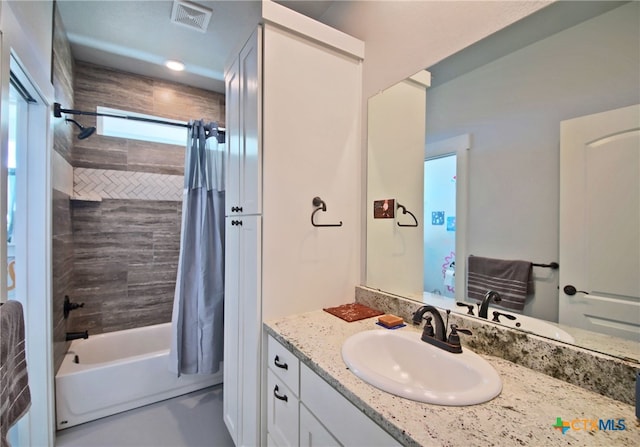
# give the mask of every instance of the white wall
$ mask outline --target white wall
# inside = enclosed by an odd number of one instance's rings
[[[550,4],[554,1],[538,0],[514,1],[434,1],[428,0],[406,1],[336,1],[319,21],[364,41],[366,46],[363,70],[362,116],[366,123],[368,98],[426,68],[469,45],[518,20]],[[366,259],[366,193],[362,197],[362,259]],[[362,128],[362,151],[363,189],[366,188],[366,169],[367,125]],[[364,284],[367,274],[364,264],[361,269],[361,277]]]
[[[361,194],[360,149],[361,58],[346,55],[324,43],[318,43],[267,23],[264,34],[263,61],[262,170],[262,315],[265,320],[326,307],[330,307],[353,301],[355,286],[359,284],[361,260],[360,255],[361,216],[359,206]],[[333,224],[344,223],[339,227],[313,227],[310,219],[314,208],[312,201],[316,195],[326,202],[326,212],[318,212],[314,218],[315,223]],[[296,90],[296,95],[282,94]],[[347,39],[359,44],[355,39]]]
[[[36,90],[35,95],[39,97],[40,103],[29,108],[29,122],[38,134],[30,133],[30,146],[25,158],[29,184],[24,193],[28,198],[28,206],[22,210],[30,215],[26,230],[30,243],[25,249],[27,256],[21,261],[26,265],[24,280],[29,281],[26,296],[21,298],[25,314],[26,350],[32,403],[29,411],[10,432],[10,439],[13,444],[26,447],[52,445],[54,441],[53,408],[53,389],[52,336],[50,264],[50,214],[49,155],[52,149],[50,107],[54,100],[53,87],[51,83],[51,65],[53,2],[49,0],[36,1],[3,1],[0,16],[0,30],[2,34],[2,50],[0,54],[2,105],[0,116],[0,128],[3,164],[6,159],[7,144],[10,56],[14,56],[21,69],[26,72]],[[6,215],[6,175],[0,176],[0,214]],[[6,275],[6,248],[0,249],[2,294],[7,294],[4,279]],[[4,230],[0,236],[6,237]]]
[[[378,92],[426,68],[473,43],[553,2],[536,0],[516,1],[436,1],[428,0],[406,1],[338,1],[327,10],[320,21],[366,42],[366,51],[363,69],[363,96],[364,100]]]
[[[423,266],[423,184],[426,86],[407,80],[393,86],[369,99],[368,129],[369,127],[366,206],[367,234],[366,283],[369,287],[385,290],[422,300],[423,282],[422,268],[412,269],[407,265]],[[395,219],[373,217],[374,200],[395,199],[415,215],[419,222],[419,227],[398,227],[397,222],[412,223],[411,217],[396,209]]]
[[[8,0],[3,2],[1,20],[2,32],[8,40],[7,44],[11,46],[20,63],[30,74],[37,85],[44,89],[46,85],[50,85],[52,46],[53,0],[29,1]],[[4,58],[9,57],[5,53]]]
[[[506,259],[521,259],[545,263],[558,260],[559,178],[559,124],[561,120],[630,105],[640,101],[640,43],[638,37],[640,26],[640,3],[632,2],[511,54],[442,85],[427,90],[427,139],[433,141],[463,133],[472,133],[473,149],[469,155],[469,203],[468,254]],[[546,269],[535,268],[536,296],[526,305],[524,313],[557,322],[558,296],[558,274]]]

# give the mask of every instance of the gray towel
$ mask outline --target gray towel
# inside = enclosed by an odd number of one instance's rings
[[[486,293],[491,290],[499,293],[502,299],[497,305],[510,309],[521,311],[524,307],[527,295],[533,294],[534,290],[532,268],[532,262],[516,260],[504,260],[487,258],[475,256],[469,256],[468,261],[467,280],[468,297],[478,300],[482,300]]]
[[[0,447],[11,447],[6,437],[8,430],[28,411],[31,402],[25,354],[25,331],[23,311],[21,303],[17,301],[11,300],[0,306]]]

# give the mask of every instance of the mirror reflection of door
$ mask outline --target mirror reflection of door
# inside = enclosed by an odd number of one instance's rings
[[[456,201],[456,153],[440,157],[430,158],[425,161],[424,178],[424,292],[453,298],[455,291],[455,275]]]
[[[472,134],[462,134],[437,141],[426,141],[424,155],[424,224],[423,241],[424,245],[423,284],[423,302],[446,308],[455,307],[455,300],[463,301],[466,294],[466,276],[468,201],[468,157],[471,146]]]
[[[633,340],[640,341],[640,104],[561,122],[561,145],[560,246],[560,272],[559,321],[564,324]],[[564,293],[565,286],[573,286],[578,292]]]
[[[7,299],[15,299],[19,297],[16,285],[16,267],[17,250],[16,242],[22,238],[20,233],[25,224],[20,225],[16,220],[17,199],[18,195],[16,179],[18,152],[19,148],[24,148],[28,137],[28,104],[34,101],[17,76],[12,71],[10,76],[9,103],[8,149],[7,160],[7,251]]]

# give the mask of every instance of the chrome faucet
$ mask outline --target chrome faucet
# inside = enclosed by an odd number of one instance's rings
[[[479,305],[479,312],[478,316],[487,319],[488,317],[488,309],[489,303],[492,299],[496,303],[501,301],[500,293],[490,290],[485,294],[485,295],[482,301]]]
[[[454,324],[451,325],[451,331],[448,338],[446,332],[446,326],[438,309],[430,305],[423,305],[413,315],[412,321],[414,325],[419,325],[423,318],[426,320],[421,338],[421,340],[452,353],[462,353],[462,348],[459,340],[458,332],[472,335],[470,330],[459,328]],[[431,322],[432,320],[435,320],[435,330]],[[424,318],[425,312],[432,315]]]

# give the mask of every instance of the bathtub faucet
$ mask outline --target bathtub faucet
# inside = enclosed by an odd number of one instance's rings
[[[89,335],[87,330],[83,331],[77,332],[67,332],[66,335],[66,341],[69,341],[79,339],[88,339]]]

